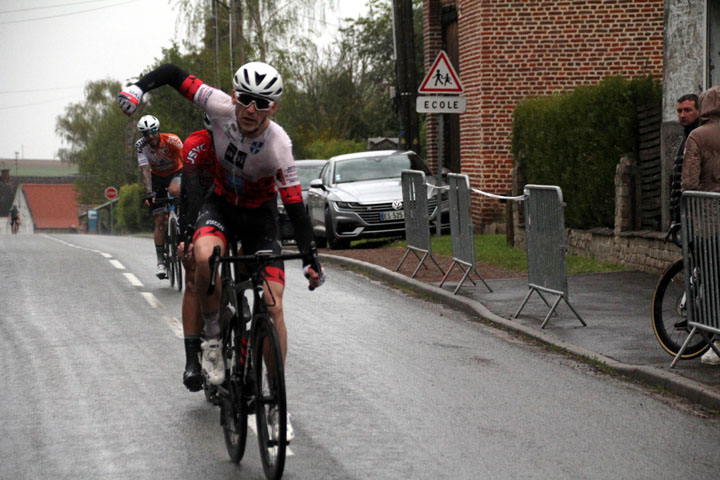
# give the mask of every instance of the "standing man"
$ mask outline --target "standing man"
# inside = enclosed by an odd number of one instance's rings
[[[13,204],[9,212],[11,221],[11,233],[14,234],[18,233],[20,222],[20,217],[19,210],[15,204]]]
[[[675,224],[678,228],[680,224],[680,199],[682,192],[681,180],[682,172],[682,167],[686,142],[690,132],[700,125],[700,113],[698,109],[698,96],[694,94],[686,94],[679,98],[677,102],[677,107],[678,121],[685,131],[681,142],[676,154],[672,172],[670,196],[671,222],[671,229]]]
[[[167,133],[159,133],[160,121],[152,115],[145,115],[139,121],[137,125],[142,137],[135,143],[138,159],[138,163],[146,193],[145,205],[149,207],[155,220],[154,237],[157,261],[156,276],[160,279],[167,279],[167,270],[164,257],[164,249],[168,219],[168,209],[166,205],[162,204],[155,205],[157,200],[167,198],[168,194],[173,197],[178,198],[180,194],[182,166],[182,142],[176,135]]]
[[[682,191],[687,190],[709,192],[720,192],[720,86],[716,86],[705,91],[700,95],[698,104],[700,113],[701,125],[690,133],[686,142],[684,159],[682,169]],[[714,365],[720,365],[720,357],[711,349],[700,358],[702,363]],[[716,340],[715,345],[720,345]]]

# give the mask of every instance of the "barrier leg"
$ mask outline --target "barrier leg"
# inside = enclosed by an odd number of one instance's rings
[[[525,297],[521,305],[514,315],[510,318],[517,318],[526,304],[528,300],[531,295],[536,289],[532,287],[531,287],[528,293]]]
[[[671,369],[674,368],[681,356],[683,354],[685,349],[696,332],[697,328],[697,326],[693,326],[693,328],[683,344],[675,357],[672,362],[670,366]]]
[[[406,250],[401,260],[397,266],[394,271],[396,272],[399,270],[401,266],[404,262],[411,250],[412,249],[406,249]]]
[[[542,324],[541,325],[541,329],[544,329],[548,322],[550,317],[554,312],[557,306],[562,298],[562,296],[558,296],[552,306],[550,310],[547,314]]]
[[[473,270],[480,280],[485,286],[489,291],[489,292],[493,292],[493,291],[482,277],[477,270],[475,266],[473,269]]]
[[[452,294],[456,294],[459,290],[464,282],[468,277],[472,270],[468,267],[463,276],[461,280],[458,284]]]
[[[444,275],[439,284],[439,286],[441,289],[443,285],[449,276],[454,267],[459,263],[455,260],[453,260],[450,267],[446,273]]]
[[[587,326],[587,324],[586,323],[574,308],[568,301],[568,300],[563,297],[563,299],[567,305],[572,311],[576,316],[583,326]]]

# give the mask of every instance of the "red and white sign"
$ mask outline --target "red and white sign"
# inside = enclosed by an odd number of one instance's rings
[[[106,199],[111,200],[115,200],[118,196],[118,190],[114,187],[107,187],[104,192]]]
[[[429,70],[427,75],[417,91],[420,93],[440,93],[445,94],[452,93],[459,94],[464,92],[464,89],[457,74],[451,64],[445,52],[441,50]]]

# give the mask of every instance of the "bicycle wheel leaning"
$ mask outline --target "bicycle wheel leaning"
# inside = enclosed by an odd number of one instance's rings
[[[287,416],[285,384],[281,349],[275,328],[268,315],[260,315],[255,317],[255,332],[252,362],[254,367],[256,388],[255,397],[255,407],[259,450],[265,474],[268,479],[276,480],[282,477],[286,453],[287,426],[286,421]]]
[[[654,292],[652,304],[652,324],[655,335],[663,349],[672,356],[676,356],[691,331],[688,325],[685,290],[685,276],[682,258],[669,266],[658,281]],[[701,335],[695,335],[684,351],[680,359],[692,359],[701,355],[710,347]]]

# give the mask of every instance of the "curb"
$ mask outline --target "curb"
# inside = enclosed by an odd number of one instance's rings
[[[392,271],[380,266],[346,257],[320,253],[319,257],[325,261],[339,265],[348,265],[363,271],[371,276],[422,294],[472,316],[480,318],[491,326],[498,325],[505,329],[519,333],[560,349],[573,355],[603,364],[618,373],[653,387],[658,387],[708,408],[720,411],[720,393],[697,381],[650,366],[627,364],[556,338],[543,332],[496,315],[479,302],[463,297],[457,296],[440,288]]]

